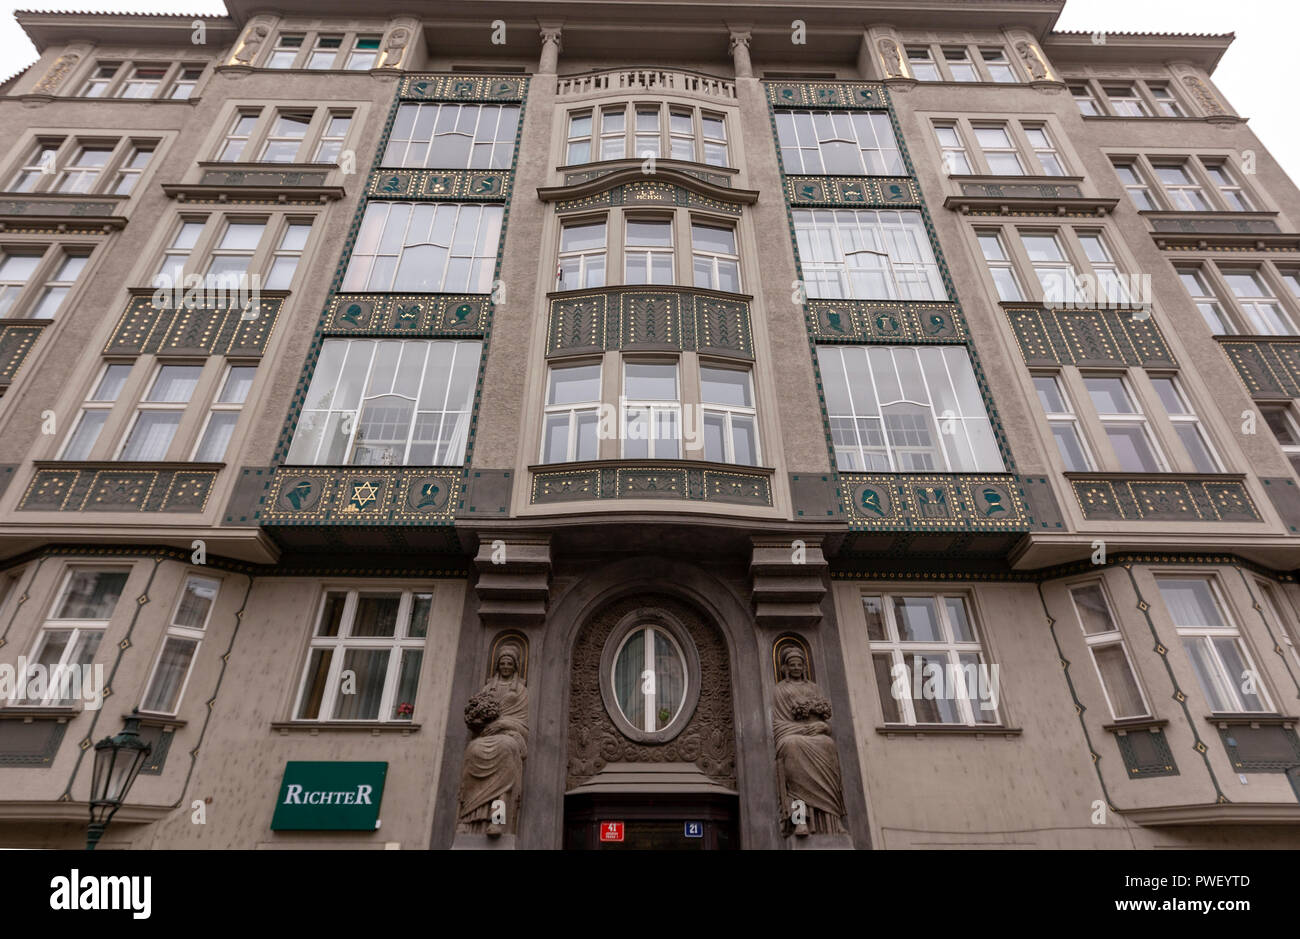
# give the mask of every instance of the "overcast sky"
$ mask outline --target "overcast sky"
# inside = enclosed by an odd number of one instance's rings
[[[1070,30],[1236,33],[1237,37],[1215,73],[1215,81],[1239,113],[1249,118],[1252,129],[1292,176],[1300,180],[1300,122],[1295,119],[1295,102],[1281,77],[1296,54],[1294,37],[1300,24],[1300,2],[1292,0],[1069,0],[1057,27]],[[0,81],[19,71],[36,58],[35,50],[12,18],[15,9],[153,12],[199,14],[225,14],[221,0],[74,0],[66,3],[33,1],[16,3],[0,0]]]

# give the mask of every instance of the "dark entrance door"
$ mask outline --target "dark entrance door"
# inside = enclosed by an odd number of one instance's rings
[[[566,850],[731,850],[739,848],[737,832],[737,796],[719,793],[679,794],[633,793],[598,794],[572,794],[566,797],[565,846]],[[611,823],[621,823],[623,841],[602,840],[602,831],[612,835]]]

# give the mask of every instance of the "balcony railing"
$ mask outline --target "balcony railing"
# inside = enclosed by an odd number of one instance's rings
[[[649,68],[630,68],[600,71],[577,75],[562,76],[557,79],[557,96],[562,98],[582,96],[609,91],[651,91],[685,93],[734,100],[736,94],[734,81],[692,71]]]

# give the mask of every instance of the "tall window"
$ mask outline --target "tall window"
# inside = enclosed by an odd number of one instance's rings
[[[351,112],[333,112],[327,117],[327,122],[321,134],[313,160],[317,163],[337,163],[351,123]]]
[[[0,317],[44,319],[52,318],[60,312],[70,291],[88,263],[91,246],[24,245],[12,248],[0,247]]]
[[[44,666],[52,676],[59,667],[91,665],[127,580],[129,570],[73,567],[66,573],[58,595],[37,639],[29,661]],[[64,696],[60,692],[71,690],[66,682],[50,682],[43,700],[24,699],[12,703],[39,706],[69,706],[75,703],[75,698]]]
[[[544,419],[542,461],[546,463],[598,460],[598,419],[601,400],[601,364],[595,364],[550,367]]]
[[[941,300],[948,299],[920,212],[908,211],[841,209],[800,209],[793,212],[800,260],[809,298],[827,298]]]
[[[117,400],[131,370],[131,364],[109,363],[104,366],[89,396],[85,402],[60,455],[63,460],[85,461],[89,459],[92,450],[109,416],[112,406]]]
[[[306,244],[311,228],[310,221],[295,222],[291,220],[286,226],[279,243],[273,253],[270,270],[264,284],[267,290],[285,290],[289,289]]]
[[[289,112],[281,111],[277,115],[271,130],[264,141],[258,158],[258,162],[292,163],[296,161],[312,119],[312,112]]]
[[[635,108],[634,145],[633,156],[640,159],[661,156],[660,107],[639,106]]]
[[[58,266],[48,277],[34,305],[30,310],[29,317],[36,319],[52,318],[61,310],[65,298],[75,284],[88,261],[88,254],[65,252]]]
[[[504,208],[499,205],[440,203],[371,202],[367,207],[344,280],[343,291],[392,291],[403,292],[486,293],[490,291]]]
[[[1050,137],[1046,127],[1040,126],[1023,126],[1024,132],[1032,150],[1044,173],[1051,176],[1062,176],[1066,174],[1062,161],[1057,150]]]
[[[1077,283],[1076,272],[1057,235],[1052,233],[1021,232],[1021,241],[1032,268],[1038,280],[1044,296],[1050,302],[1063,302],[1074,298]]]
[[[302,46],[305,37],[301,35],[281,34],[278,38],[274,48],[264,67],[270,69],[285,69],[292,68]]]
[[[1077,417],[1057,376],[1034,376],[1034,382],[1036,393],[1061,456],[1066,471],[1089,471],[1095,468],[1086,446],[1084,436],[1080,431]]]
[[[223,145],[217,157],[218,161],[240,161],[253,130],[256,125],[260,112],[256,110],[242,110],[237,112],[228,131],[225,136]]]
[[[1179,268],[1178,272],[1179,278],[1207,324],[1215,335],[1232,334],[1235,330],[1231,322],[1224,313],[1222,305],[1215,293],[1207,286],[1201,271],[1195,268]]]
[[[1151,381],[1175,431],[1188,455],[1196,472],[1205,473],[1219,473],[1222,469],[1210,446],[1207,438],[1196,414],[1187,403],[1181,390],[1173,378],[1152,376]]]
[[[667,629],[647,624],[633,629],[624,637],[613,658],[612,686],[617,707],[625,720],[638,730],[651,733],[666,729],[675,721],[686,701],[687,670],[684,656],[676,640]]]
[[[678,105],[637,104],[606,105],[597,109],[569,112],[565,152],[565,164],[575,165],[598,160],[662,157],[698,163],[702,154],[705,165],[728,166],[727,133],[724,115]]]
[[[311,69],[329,69],[333,68],[343,43],[343,37],[336,35],[332,36],[318,35],[307,61],[306,68]]]
[[[1005,50],[998,48],[985,48],[980,50],[981,56],[991,79],[996,83],[1017,83],[1019,79],[1008,59]]]
[[[162,261],[154,281],[157,284],[170,285],[183,283],[184,271],[189,262],[190,257],[204,228],[204,222],[199,220],[183,220],[172,240],[164,251]]]
[[[670,155],[672,159],[696,162],[696,137],[694,125],[694,110],[687,108],[669,108],[669,129]]]
[[[1085,116],[1099,116],[1103,113],[1089,86],[1085,84],[1070,84],[1069,89],[1081,113]]]
[[[977,237],[983,256],[988,267],[1001,301],[1021,301],[1025,298],[1013,265],[1008,255],[1000,231],[978,232]]]
[[[1273,433],[1296,473],[1300,476],[1300,425],[1293,416],[1289,405],[1272,405],[1259,407],[1268,426]]]
[[[1164,465],[1153,442],[1145,416],[1129,392],[1125,380],[1119,376],[1085,375],[1083,381],[1116,457],[1120,470],[1124,472],[1163,472]]]
[[[1125,640],[1113,615],[1111,607],[1100,582],[1091,582],[1073,587],[1070,592],[1075,610],[1113,718],[1120,720],[1150,716],[1150,711],[1135,673]]]
[[[1155,103],[1158,116],[1173,117],[1182,117],[1186,116],[1184,111],[1177,99],[1166,84],[1147,83],[1147,87]]]
[[[945,172],[950,175],[968,175],[974,173],[959,128],[953,123],[935,123],[935,132],[940,148]]]
[[[1209,211],[1211,207],[1206,199],[1204,191],[1199,183],[1193,179],[1184,162],[1154,165],[1157,177],[1160,181],[1171,203],[1173,209],[1177,211]]]
[[[256,365],[231,365],[227,370],[218,393],[210,407],[209,414],[193,458],[196,462],[219,462],[223,460],[243,405],[246,400],[256,374]]]
[[[266,229],[266,223],[262,221],[229,220],[226,224],[222,235],[210,252],[211,257],[206,274],[216,282],[236,288],[248,274],[254,255]]]
[[[1120,179],[1136,208],[1140,210],[1155,210],[1159,207],[1152,193],[1150,186],[1138,168],[1131,162],[1114,162],[1114,167]]]
[[[55,187],[57,192],[70,194],[77,193],[89,193],[95,189],[101,174],[113,151],[113,146],[83,146],[79,150],[75,158],[67,165]]]
[[[872,472],[1001,472],[1005,470],[966,350],[960,347],[818,346],[817,350],[837,465],[841,471]]]
[[[175,715],[184,692],[219,590],[219,580],[190,575],[186,580],[169,625],[164,642],[146,689],[141,707],[142,711]]]
[[[1277,298],[1257,270],[1221,270],[1223,279],[1234,296],[1238,310],[1243,314],[1252,332],[1263,335],[1292,335],[1295,330]]]
[[[756,418],[749,370],[700,365],[702,414],[705,460],[750,465],[759,465]]]
[[[862,598],[876,683],[885,724],[998,724],[999,690],[997,673],[988,668],[975,622],[965,596],[958,595],[869,594]]]
[[[1217,584],[1212,579],[1203,577],[1162,576],[1157,578],[1158,587],[1211,711],[1222,713],[1262,712],[1272,710],[1262,675],[1257,669],[1235,626],[1227,617]]]
[[[1121,305],[1133,302],[1133,297],[1126,279],[1122,278],[1118,267],[1100,232],[1075,232],[1096,278],[1096,298],[1098,304],[1109,305]]]
[[[591,112],[570,114],[569,120],[566,149],[566,164],[575,165],[590,162],[592,158],[592,144],[593,116]],[[603,159],[615,158],[601,154]]]
[[[603,219],[599,221],[568,224],[562,227],[561,234],[557,290],[568,290],[601,287],[606,284],[606,261],[607,225]]]
[[[976,125],[974,127],[976,139],[993,175],[1022,175],[1026,172],[1020,160],[1017,150],[1008,133],[1005,125]]]
[[[942,79],[928,47],[908,47],[906,51],[910,69],[916,81],[938,81]]]
[[[297,720],[320,721],[410,721],[414,715],[423,653],[431,615],[432,593],[407,590],[330,590],[325,594],[309,646],[307,660],[294,715]]]
[[[692,256],[695,287],[738,293],[741,289],[736,234],[733,228],[694,223],[691,230],[692,238]]]
[[[135,65],[119,90],[118,97],[127,98],[147,98],[154,97],[158,91],[168,70],[167,66],[149,66]]]
[[[519,106],[439,103],[402,103],[399,108],[381,165],[397,167],[421,167],[445,169],[502,169],[511,166],[519,113]]]
[[[965,47],[945,47],[943,51],[945,63],[954,82],[978,82],[979,77],[971,60],[968,51]]]
[[[127,195],[131,193],[140,179],[154,152],[154,148],[152,144],[134,146],[130,155],[118,168],[112,189],[113,193],[119,195]]]
[[[287,460],[297,465],[458,465],[463,462],[481,347],[479,341],[325,339]]]
[[[905,175],[906,171],[889,116],[883,112],[782,111],[775,114],[778,137],[784,169],[789,174]]]
[[[1233,211],[1253,211],[1255,207],[1246,193],[1244,188],[1234,175],[1226,162],[1214,163],[1206,162],[1203,158],[1202,163],[1207,174],[1229,209]]]
[[[646,284],[671,284],[675,283],[672,220],[628,218],[626,228],[624,255],[625,267],[624,283],[629,285]]]
[[[164,365],[159,365],[147,392],[139,404],[118,456],[119,460],[136,462],[164,460],[196,387],[202,368],[198,365]]]
[[[704,162],[709,165],[720,166],[729,166],[728,147],[725,118],[719,114],[712,114],[708,112],[701,112],[701,123],[703,142]]]
[[[624,403],[622,438],[624,459],[677,459],[681,457],[681,411],[677,364],[625,361],[623,393]]]
[[[623,159],[626,155],[626,138],[627,126],[625,105],[601,108],[600,117],[600,145],[599,160]],[[585,158],[577,162],[586,162]]]

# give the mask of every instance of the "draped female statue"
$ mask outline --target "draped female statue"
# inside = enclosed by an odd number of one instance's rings
[[[777,684],[773,706],[779,794],[782,806],[781,816],[796,836],[844,832],[840,817],[844,814],[841,776],[836,746],[830,731],[831,706],[827,698],[815,682],[808,680],[805,654],[797,645],[785,645],[780,652],[781,679]],[[795,806],[796,800],[803,804],[802,812]]]
[[[507,831],[515,831],[524,760],[527,754],[528,691],[519,670],[523,655],[521,646],[512,641],[504,644],[497,650],[493,673],[480,691],[470,698],[465,710],[465,720],[474,736],[466,747],[458,810],[458,831],[496,837]],[[494,802],[501,800],[499,811],[494,811]]]

